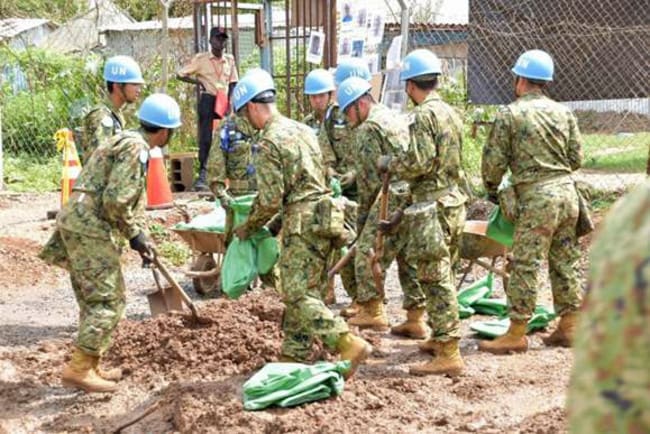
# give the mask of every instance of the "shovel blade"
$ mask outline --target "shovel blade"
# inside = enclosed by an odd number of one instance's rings
[[[165,288],[146,295],[148,300],[152,317],[168,313],[171,311],[183,311],[183,305],[182,298],[171,288]]]

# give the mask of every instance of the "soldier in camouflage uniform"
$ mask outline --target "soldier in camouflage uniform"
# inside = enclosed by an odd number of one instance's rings
[[[318,137],[328,179],[337,178],[341,183],[341,193],[349,200],[347,210],[350,215],[345,217],[350,231],[356,231],[356,217],[353,212],[356,208],[357,192],[353,164],[353,148],[354,138],[352,132],[335,102],[333,95],[335,88],[334,78],[330,72],[322,69],[317,69],[310,72],[305,79],[305,94],[308,95],[312,112],[304,118],[303,122],[312,128]],[[352,303],[341,311],[342,316],[351,316],[359,312],[356,303],[356,283],[353,260],[340,270],[343,287],[352,299]],[[333,304],[335,300],[333,282],[331,280],[325,298],[325,304]],[[341,249],[334,249],[332,257],[329,261],[329,266],[333,266],[341,257]],[[366,69],[368,65],[362,64]]]
[[[134,102],[139,98],[141,87],[144,82],[139,66],[133,59],[127,56],[114,56],[107,60],[104,69],[104,76],[108,93],[103,103],[94,107],[88,112],[83,121],[81,148],[82,164],[86,164],[94,150],[104,141],[118,133],[122,132],[126,125],[121,110],[125,104]]]
[[[603,222],[591,248],[589,288],[576,333],[573,369],[567,402],[570,432],[577,434],[606,433],[650,433],[650,212],[650,179],[615,204]]]
[[[532,50],[522,54],[512,70],[516,76],[515,89],[517,100],[501,110],[497,115],[482,157],[482,179],[489,197],[496,203],[497,189],[506,171],[510,169],[512,183],[516,192],[517,212],[512,252],[514,259],[506,293],[508,298],[511,323],[507,334],[493,341],[482,341],[478,349],[498,354],[527,351],[526,328],[535,308],[541,263],[547,257],[555,310],[561,318],[558,328],[545,341],[547,345],[570,345],[581,300],[578,266],[580,252],[576,234],[576,226],[579,214],[578,195],[571,173],[581,167],[582,154],[577,120],[570,109],[546,97],[542,92],[545,85],[553,78],[553,62],[549,54],[540,50]]]
[[[219,140],[218,146],[211,146],[211,157],[208,163],[208,170],[211,190],[219,200],[221,205],[226,211],[225,235],[227,244],[231,241],[235,214],[230,205],[235,197],[257,193],[255,161],[258,148],[254,138],[256,133],[250,124],[244,117],[234,116],[224,122],[220,135],[214,135],[215,140]],[[260,278],[265,285],[273,287],[277,284],[279,277],[278,267],[273,267],[272,271],[264,275],[260,275]],[[277,235],[276,226],[280,223],[278,219],[273,219],[267,224],[273,235]]]
[[[131,248],[139,252],[144,260],[150,258],[149,238],[145,235],[144,204],[146,200],[144,182],[149,148],[166,145],[174,128],[180,127],[180,109],[173,99],[163,94],[153,94],[144,101],[138,114],[142,127],[142,131],[125,131],[100,144],[75,183],[70,199],[57,216],[57,229],[41,254],[41,258],[52,264],[62,266],[69,271],[73,289],[80,309],[79,331],[71,361],[65,368],[62,375],[63,384],[90,392],[113,392],[116,388],[115,382],[121,375],[120,370],[104,371],[99,367],[100,359],[110,345],[111,336],[125,310],[125,286],[120,264],[121,248],[117,239],[128,239]]]
[[[253,162],[254,154],[256,150],[253,139],[254,132],[247,120],[238,116],[234,116],[226,121],[219,135],[215,134],[216,147],[213,143],[211,157],[208,164],[208,170],[210,181],[210,189],[220,201],[222,207],[227,211],[226,230],[226,238],[229,243],[232,236],[232,227],[234,215],[230,205],[234,197],[251,194],[257,192],[255,169]]]
[[[329,228],[319,227],[320,216],[315,212],[320,203],[331,201],[330,190],[326,187],[321,153],[315,135],[308,128],[279,114],[275,105],[275,88],[271,76],[264,70],[254,70],[246,75],[238,84],[233,94],[235,110],[242,116],[246,116],[253,127],[261,131],[259,138],[260,149],[257,160],[257,175],[258,195],[254,201],[247,221],[234,230],[239,238],[244,239],[261,228],[269,219],[279,212],[282,220],[282,246],[279,261],[281,279],[280,292],[286,307],[283,323],[284,339],[282,350],[282,360],[305,360],[310,353],[314,337],[319,338],[328,348],[338,350],[342,359],[352,361],[353,371],[370,353],[371,347],[366,341],[351,334],[342,318],[335,316],[321,300],[319,294],[326,282],[326,262],[332,248],[333,240],[321,233]]]
[[[383,296],[376,286],[372,271],[371,252],[374,248],[379,219],[380,193],[382,182],[376,164],[380,156],[400,154],[408,147],[409,135],[406,119],[381,104],[377,104],[369,93],[371,86],[367,81],[356,76],[344,80],[337,91],[339,106],[355,129],[356,141],[356,170],[359,195],[358,226],[360,233],[357,243],[357,253],[355,257],[355,268],[358,287],[357,299],[361,307],[358,314],[349,319],[349,324],[382,331],[388,329],[388,322],[383,303]],[[406,255],[406,247],[409,234],[405,225],[398,225],[385,239],[383,256],[380,261],[382,269],[386,269],[396,257],[400,281],[404,294],[403,308],[407,310],[420,309],[424,307],[426,299],[418,281],[416,267],[408,262]],[[409,193],[408,184],[395,178],[391,179],[388,206],[389,212],[394,212],[406,203]],[[425,337],[423,331],[421,337]]]
[[[420,345],[423,350],[433,352],[435,357],[431,362],[410,368],[412,374],[459,374],[464,367],[458,344],[461,336],[455,287],[455,278],[452,266],[465,220],[467,196],[461,190],[462,176],[461,159],[463,126],[461,118],[453,108],[444,102],[435,90],[442,70],[440,60],[430,50],[414,50],[403,59],[400,80],[406,81],[406,93],[416,106],[410,114],[410,140],[408,150],[393,157],[381,157],[378,163],[379,171],[388,171],[409,182],[411,195],[406,210],[397,209],[388,221],[382,226],[382,230],[391,231],[397,225],[404,226],[410,235],[406,248],[407,260],[417,267],[418,279],[427,298],[426,308],[431,329],[431,338]],[[392,333],[418,338],[425,337],[426,331],[423,319],[425,307],[417,305],[407,308],[407,322],[392,328]]]

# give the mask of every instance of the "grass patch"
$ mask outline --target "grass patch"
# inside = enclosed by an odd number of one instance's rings
[[[157,244],[156,249],[159,254],[175,266],[180,266],[185,265],[192,255],[190,248],[185,243],[173,241],[164,241]]]
[[[47,159],[38,159],[33,157],[27,156],[10,157],[5,155],[4,162],[4,169],[5,185],[7,190],[17,192],[47,192],[60,190],[61,170],[61,156],[54,156]]]
[[[650,133],[634,133],[636,134],[613,135],[593,134],[583,135],[584,168],[614,172],[628,173],[639,172],[644,172],[648,157],[648,148],[650,145]]]

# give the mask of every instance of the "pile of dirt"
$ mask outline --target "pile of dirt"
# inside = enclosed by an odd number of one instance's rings
[[[0,284],[4,287],[11,287],[32,286],[42,283],[43,277],[47,275],[51,275],[50,270],[55,268],[50,267],[37,257],[42,247],[38,242],[26,238],[10,237],[0,237]]]
[[[249,293],[235,301],[217,300],[206,302],[200,306],[200,316],[209,319],[208,324],[195,324],[189,316],[168,315],[142,321],[125,320],[120,323],[114,336],[113,344],[106,357],[107,364],[120,367],[135,381],[145,381],[162,377],[169,381],[196,377],[211,378],[222,375],[233,375],[252,371],[277,358],[280,352],[283,306],[275,292],[268,291]]]

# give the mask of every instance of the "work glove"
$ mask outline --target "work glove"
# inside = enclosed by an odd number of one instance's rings
[[[381,220],[378,224],[378,230],[385,234],[394,231],[401,221],[404,213],[402,209],[398,209],[391,214],[389,220]]]
[[[137,236],[134,237],[129,240],[129,244],[131,248],[139,253],[143,261],[143,266],[144,268],[148,267],[151,263],[151,259],[153,255],[150,243],[143,231],[140,231]]]
[[[282,218],[278,215],[280,214],[276,214],[267,224],[266,226],[269,231],[273,237],[277,237],[278,233],[279,234],[282,227]]]
[[[342,188],[345,188],[349,186],[354,183],[356,179],[356,175],[354,171],[349,171],[341,176],[339,180]]]
[[[498,196],[499,195],[495,194],[488,193],[486,196],[486,200],[494,204],[499,205],[499,201]]]
[[[339,174],[336,171],[336,170],[331,167],[328,166],[326,169],[326,174],[328,178],[338,178]]]
[[[376,163],[377,168],[380,173],[385,173],[389,171],[389,167],[392,157],[390,156],[383,155],[378,158],[378,159]]]
[[[234,233],[236,234],[240,241],[243,241],[249,238],[248,230],[245,225],[246,224],[241,224],[243,225],[240,225],[234,229]]]

